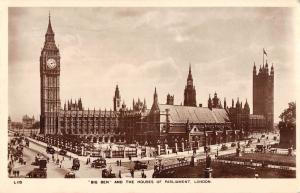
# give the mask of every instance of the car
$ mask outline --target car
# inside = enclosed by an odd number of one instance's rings
[[[67,151],[63,149],[62,148],[59,152],[59,156],[60,155],[66,156],[67,155]]]
[[[115,173],[110,173],[112,172],[107,169],[103,169],[102,172],[102,178],[116,178],[116,177]]]
[[[227,147],[224,143],[221,147],[222,152],[223,151],[228,149],[228,145]]]
[[[135,170],[146,169],[148,168],[147,164],[143,162],[139,161],[134,161],[134,168]]]
[[[262,152],[264,148],[264,145],[258,144],[257,146],[256,144],[255,152]]]
[[[56,153],[55,152],[55,149],[53,147],[49,146],[46,148],[46,152],[52,154]]]
[[[69,172],[65,174],[64,178],[75,178],[75,173],[73,172]]]
[[[106,166],[106,160],[103,158],[99,158],[95,160],[91,163],[91,167],[98,168],[105,168]]]
[[[231,147],[235,147],[236,145],[236,143],[231,143]]]
[[[46,169],[36,168],[34,168],[34,169],[26,174],[26,178],[47,178],[47,173]]]
[[[80,166],[80,162],[78,158],[74,158],[73,161],[72,169],[75,170],[79,170]]]

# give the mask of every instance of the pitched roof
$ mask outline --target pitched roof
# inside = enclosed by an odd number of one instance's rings
[[[185,123],[188,121],[191,123],[222,123],[229,122],[229,118],[227,113],[225,109],[219,109],[213,108],[211,111],[209,108],[203,107],[194,107],[188,106],[174,105],[170,105],[160,104],[159,107],[160,111],[164,111],[167,109],[169,109],[170,118],[169,116],[170,123]]]

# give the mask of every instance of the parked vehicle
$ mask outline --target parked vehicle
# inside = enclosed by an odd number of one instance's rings
[[[236,145],[236,143],[231,143],[231,147],[235,147]]]
[[[72,169],[75,170],[79,170],[80,166],[80,162],[78,158],[74,158],[73,161]]]
[[[134,168],[135,170],[146,169],[148,168],[147,164],[143,162],[139,161],[134,161]]]
[[[91,163],[91,167],[98,168],[105,168],[106,166],[106,160],[103,158],[99,158],[95,160]]]
[[[53,147],[49,146],[47,146],[46,151],[46,152],[50,154],[54,154],[55,153],[55,149]]]
[[[67,155],[67,151],[63,149],[62,148],[59,152],[59,156],[60,155],[66,156]]]

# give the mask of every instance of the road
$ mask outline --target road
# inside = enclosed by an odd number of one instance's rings
[[[97,178],[101,177],[102,169],[92,168],[89,163],[87,166],[86,161],[87,157],[82,156],[78,156],[74,154],[68,152],[68,155],[72,155],[72,158],[67,157],[59,155],[55,152],[54,157],[56,159],[63,160],[60,165],[55,164],[52,160],[52,154],[46,154],[45,144],[40,143],[36,143],[30,142],[30,149],[24,147],[24,157],[27,164],[24,166],[19,166],[17,170],[20,170],[20,175],[24,175],[35,167],[29,164],[34,161],[34,158],[37,153],[43,154],[51,159],[48,165],[48,178],[62,178],[67,172],[71,171],[72,164],[72,160],[74,157],[79,158],[81,165],[79,171],[73,171],[77,178]],[[118,174],[120,170],[122,177],[130,177],[129,170],[132,166],[132,162],[130,162],[128,158],[124,158],[120,159],[112,158],[114,159],[107,159],[107,168],[111,167],[113,173]],[[167,165],[178,163],[177,157],[185,157],[188,161],[192,155],[192,151],[187,152],[178,152],[178,154],[174,154],[162,155],[157,157],[158,159],[162,159],[162,164]],[[148,164],[148,168],[145,172],[148,178],[153,176],[152,175],[155,163],[157,162],[156,158],[152,158],[146,157],[141,159],[140,157],[138,158],[133,158],[133,160],[140,160]],[[218,148],[218,154],[222,155],[236,152],[236,147],[230,147],[231,142],[226,144],[230,148],[224,151],[220,151],[220,145],[211,145],[211,156],[215,155]],[[196,159],[205,158],[204,148],[203,147],[196,151]],[[141,177],[141,171],[135,171],[135,177]],[[116,160],[122,160],[122,166],[117,166]],[[254,142],[249,149],[254,148],[256,143],[256,139]],[[95,158],[90,158],[92,163]],[[273,141],[272,140],[268,140],[268,143]],[[262,143],[266,140],[261,140]],[[244,141],[240,143],[243,145]],[[269,139],[273,139],[270,136]]]

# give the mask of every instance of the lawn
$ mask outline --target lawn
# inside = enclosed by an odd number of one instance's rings
[[[240,165],[232,164],[228,164],[216,162],[212,162],[212,177],[215,178],[254,178],[257,173],[259,178],[294,178],[296,177],[296,173],[295,171],[291,171],[276,169],[257,167],[252,167]],[[166,174],[165,173],[161,173],[159,177],[164,178],[162,177],[177,178],[203,178],[204,176],[204,172],[203,172],[205,165],[204,163],[194,167],[190,166],[183,167],[174,169],[171,169],[174,171],[170,177],[170,173]]]

